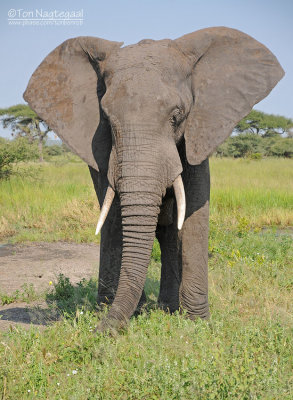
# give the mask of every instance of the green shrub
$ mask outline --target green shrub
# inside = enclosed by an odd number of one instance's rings
[[[11,141],[6,139],[1,138],[0,143],[0,179],[7,179],[12,174],[13,170],[13,165],[18,162],[25,161],[37,158],[38,153],[37,148],[35,144],[30,144],[27,139],[23,138],[18,138]]]
[[[46,301],[52,306],[54,306],[61,312],[69,314],[75,314],[77,308],[85,308],[92,311],[96,308],[97,290],[97,281],[92,278],[89,280],[82,279],[77,285],[73,285],[70,281],[70,279],[62,274],[58,274],[57,280],[54,284],[51,292],[47,293],[46,297]]]
[[[250,156],[251,159],[256,160],[261,160],[262,158],[262,154],[260,153],[252,153]]]
[[[64,153],[64,149],[59,145],[52,145],[50,146],[45,146],[44,150],[45,156],[58,156],[63,154]]]
[[[238,158],[241,157],[247,157],[252,155],[256,153],[263,154],[263,139],[259,136],[255,134],[241,134],[228,138],[216,151],[217,156]]]
[[[271,156],[280,157],[292,158],[293,156],[293,139],[291,138],[286,138],[274,137],[272,138],[268,138],[267,141],[268,142],[267,147],[267,155]]]
[[[264,137],[256,134],[245,133],[230,137],[216,149],[216,156],[223,157],[243,158],[260,159],[264,156],[277,157],[282,157],[293,158],[293,139],[289,137],[285,138],[277,134],[271,135],[267,135]]]

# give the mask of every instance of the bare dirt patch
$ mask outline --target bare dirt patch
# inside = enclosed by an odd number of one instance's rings
[[[57,277],[60,273],[68,277],[73,284],[75,284],[84,278],[89,279],[94,276],[97,276],[99,261],[99,246],[96,244],[82,244],[57,242],[51,243],[33,243],[22,245],[0,244],[0,292],[10,295],[16,291],[21,289],[24,284],[33,285],[36,292],[40,293],[49,288],[50,281],[55,281]],[[50,314],[49,309],[44,301],[37,301],[32,304],[22,303],[16,303],[0,306],[0,329],[5,330],[10,326],[20,323],[24,326],[28,326],[32,324],[43,326],[56,317]]]

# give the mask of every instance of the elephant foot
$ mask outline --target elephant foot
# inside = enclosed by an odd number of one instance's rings
[[[209,321],[210,318],[210,314],[208,313],[202,315],[198,315],[192,314],[187,313],[186,315],[188,319],[192,320],[193,321],[194,321],[198,319],[202,319],[203,320]]]
[[[121,321],[116,319],[112,319],[105,317],[99,322],[94,331],[94,333],[106,333],[110,335],[111,336],[116,337],[122,330],[126,328],[127,324],[127,322],[125,321]]]
[[[171,314],[178,310],[179,308],[179,306],[178,299],[173,299],[172,301],[169,297],[169,299],[165,299],[159,296],[158,301],[158,307],[166,312],[171,313]]]
[[[210,315],[208,297],[207,290],[203,291],[194,291],[193,288],[196,287],[197,282],[193,283],[189,284],[181,284],[179,295],[180,303],[180,307],[185,311],[188,318],[194,321],[198,316],[202,319],[208,319]]]
[[[209,321],[210,320],[210,316],[209,307],[208,305],[205,307],[201,309],[200,308],[196,310],[191,310],[181,305],[179,309],[179,311],[181,314],[185,314],[186,318],[190,319],[190,320],[194,321],[200,318],[200,319]]]
[[[174,305],[158,301],[158,308],[166,312],[167,313],[173,314],[174,312],[178,310],[178,307],[174,306]]]
[[[125,319],[124,320],[120,320],[112,318],[110,318],[106,316],[100,321],[94,331],[96,333],[108,333],[112,336],[116,336],[120,331],[124,330],[127,326],[129,321]],[[137,316],[142,310],[143,307],[146,303],[146,296],[144,291],[143,291],[139,302],[135,312],[132,316]],[[103,311],[109,307],[109,303],[107,302],[102,302],[97,305],[98,312]],[[112,300],[111,304],[114,301]]]

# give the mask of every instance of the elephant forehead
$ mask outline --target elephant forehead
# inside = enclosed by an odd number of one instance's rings
[[[122,72],[126,73],[127,70],[131,70],[134,72],[137,70],[148,72],[153,70],[162,74],[185,75],[190,72],[190,66],[187,60],[179,50],[173,45],[171,40],[154,41],[150,40],[143,40],[137,44],[128,46],[121,48],[107,59],[104,68],[105,71],[112,75]]]

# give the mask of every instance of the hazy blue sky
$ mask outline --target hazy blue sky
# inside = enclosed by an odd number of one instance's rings
[[[168,38],[174,39],[182,35],[202,28],[214,26],[225,26],[238,29],[250,35],[267,46],[277,57],[287,74],[266,99],[259,103],[255,108],[269,113],[280,114],[293,119],[293,0],[145,0],[104,0],[39,1],[2,0],[0,6],[0,27],[2,47],[1,52],[0,97],[0,108],[24,102],[22,96],[31,75],[37,66],[48,53],[63,41],[71,37],[83,35],[95,36],[111,40],[122,41],[126,44],[134,43],[145,38],[159,39]],[[83,9],[83,24],[79,26],[22,26],[8,25],[8,13],[11,9],[23,17],[25,12],[32,11],[36,16],[36,11],[77,11]],[[0,134],[4,133],[1,128]],[[16,13],[12,11],[12,16]]]

